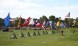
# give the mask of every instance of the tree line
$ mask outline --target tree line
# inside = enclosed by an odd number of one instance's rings
[[[48,21],[52,21],[52,24],[54,22],[58,22],[58,21],[62,22],[66,24],[68,24],[68,26],[73,27],[78,27],[78,16],[76,19],[70,18],[66,18],[63,20],[62,21],[61,17],[56,17],[53,15],[49,16],[49,18],[48,18],[44,15],[39,18],[40,19],[35,18],[32,20],[38,20],[36,21],[43,22],[44,20]],[[18,25],[18,23],[19,19],[15,20],[15,23],[11,22],[10,23],[11,28],[13,26],[17,27]],[[3,27],[4,27],[4,19],[0,18],[0,28]],[[22,18],[21,23],[22,25],[24,23],[25,19],[26,18]],[[19,18],[18,16],[17,18]]]

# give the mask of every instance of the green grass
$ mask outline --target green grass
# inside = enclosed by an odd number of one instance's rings
[[[47,30],[49,34],[45,34],[43,35],[43,33],[42,32],[43,30],[14,30],[14,32],[16,34],[17,37],[17,39],[11,39],[11,36],[12,36],[13,32],[2,32],[2,31],[0,31],[0,46],[78,46],[78,28],[67,28],[62,30],[64,30],[64,36],[62,36],[60,33],[55,33],[55,34],[53,34],[51,33],[51,30]],[[37,31],[40,31],[40,34],[42,34],[39,36],[38,34],[37,36],[31,36],[31,37],[27,37],[27,32],[30,32],[31,34],[33,34],[33,31],[35,31],[37,33]],[[22,38],[19,36],[20,35],[20,32],[23,32],[25,36],[25,38]],[[72,31],[74,29],[77,31],[73,34]],[[44,30],[45,31],[45,30]]]

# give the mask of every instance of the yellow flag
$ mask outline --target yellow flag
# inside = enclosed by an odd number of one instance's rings
[[[20,16],[18,23],[18,28],[22,27],[21,26],[21,21],[22,17]]]
[[[20,20],[19,18],[18,24],[18,28],[20,28]]]
[[[57,25],[58,26],[60,26],[60,22],[58,20]]]

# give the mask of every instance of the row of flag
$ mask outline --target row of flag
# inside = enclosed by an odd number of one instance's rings
[[[44,19],[44,22],[42,24],[38,22],[34,21],[32,21],[34,20],[30,18],[30,17],[26,19],[22,25],[21,25],[22,17],[20,16],[18,24],[18,28],[20,28],[22,26],[22,27],[30,25],[34,25],[38,27],[41,27],[41,25],[43,29],[45,26],[52,26],[52,22],[51,21],[47,21],[47,23]],[[9,12],[7,16],[4,20],[4,24],[6,28],[8,28],[10,24],[10,14]],[[61,26],[59,25],[64,26],[64,23],[59,22],[55,23],[54,21],[53,26]],[[65,16],[66,17],[70,17],[70,12]]]
[[[59,26],[64,27],[64,23],[60,22],[59,21],[55,23],[54,21],[54,23],[51,21],[45,21],[44,19],[43,23],[38,22],[36,21],[32,21],[34,20],[29,17],[30,18],[26,19],[24,23],[20,26],[21,21],[19,21],[18,26],[19,29],[21,26],[23,27],[31,25],[32,26],[36,26],[37,28],[42,27],[44,30],[45,27],[54,25],[55,26]],[[20,19],[19,18],[19,20],[20,20]]]

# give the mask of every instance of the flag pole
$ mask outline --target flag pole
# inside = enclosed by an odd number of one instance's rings
[[[68,19],[68,27],[70,30],[70,11],[65,17],[69,18]],[[68,35],[70,32],[71,31],[68,31]]]
[[[68,19],[68,24],[69,26],[68,27],[70,28],[70,11],[65,17],[69,18]]]

